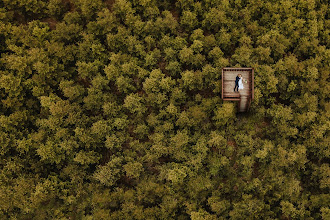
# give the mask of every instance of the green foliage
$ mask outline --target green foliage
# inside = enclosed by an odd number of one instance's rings
[[[123,167],[125,171],[127,176],[134,178],[138,178],[143,170],[143,165],[141,163],[135,162],[137,163],[130,162],[126,164]]]
[[[106,185],[107,186],[113,186],[115,183],[120,177],[121,171],[120,166],[121,168],[122,159],[118,157],[113,157],[106,165],[102,166],[99,167],[95,172],[93,176],[94,178],[102,184]]]
[[[183,27],[189,29],[187,30],[195,28],[197,26],[198,22],[196,14],[192,12],[187,10],[188,11],[183,11],[182,14],[181,20],[180,22]]]
[[[135,0],[2,0],[0,6],[0,219],[329,219],[330,189],[329,164],[330,96],[329,73],[330,47],[328,12],[328,3],[323,0],[277,1],[253,0],[181,0],[175,1]],[[241,67],[254,67],[254,99],[247,113],[237,113],[236,102],[221,100],[221,69],[228,66]]]
[[[234,118],[235,112],[235,108],[233,103],[231,103],[225,102],[227,103],[223,103],[221,107],[216,108],[214,111],[215,115],[214,118],[216,125],[220,127],[220,126],[227,125],[225,124],[232,122],[230,121]]]
[[[47,1],[41,0],[29,0],[25,1],[15,0],[14,1],[10,0],[4,0],[2,4],[4,5],[1,7],[4,7],[10,10],[19,8],[19,11],[23,13],[31,13],[36,14],[41,13],[45,10],[46,2]]]
[[[135,113],[140,117],[146,112],[146,108],[144,104],[140,102],[143,100],[142,97],[138,96],[138,94],[131,94],[125,98],[123,107],[127,108],[132,114],[136,114]]]

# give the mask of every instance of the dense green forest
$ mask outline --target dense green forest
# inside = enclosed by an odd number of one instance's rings
[[[87,0],[0,0],[0,219],[180,219],[330,219],[330,134],[330,48],[329,2],[324,0]],[[223,67],[255,67],[255,97],[248,112],[237,114],[237,103],[221,100],[221,71]]]

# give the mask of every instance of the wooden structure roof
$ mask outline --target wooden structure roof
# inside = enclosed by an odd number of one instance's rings
[[[222,98],[223,100],[232,101],[238,101],[239,109],[240,112],[244,112],[248,110],[249,107],[251,102],[254,98],[254,68],[243,68],[231,67],[227,67],[222,69]],[[235,82],[236,77],[239,73],[240,74],[242,75],[244,88],[243,90],[239,90],[239,92],[234,92]],[[248,81],[245,83],[244,81]]]

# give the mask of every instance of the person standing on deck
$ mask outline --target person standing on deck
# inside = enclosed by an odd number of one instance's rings
[[[237,93],[239,88],[240,75],[242,74],[238,74],[236,77],[234,91],[235,93],[237,87]]]
[[[243,79],[241,74],[239,74],[240,80],[239,78],[238,84],[238,88],[239,90],[243,90],[244,88],[243,83]]]

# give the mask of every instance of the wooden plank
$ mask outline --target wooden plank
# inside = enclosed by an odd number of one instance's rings
[[[222,100],[227,101],[240,101],[240,98],[225,98]]]
[[[224,80],[223,84],[225,85],[228,84],[226,85],[233,84],[231,85],[235,86],[235,81],[233,80]],[[246,84],[243,80],[243,85],[245,88],[245,85],[251,87],[252,81],[251,80],[247,80]]]
[[[232,97],[233,98],[240,98],[240,94],[238,93],[224,93],[224,98]]]
[[[234,90],[235,82],[233,81],[224,81],[223,86],[224,90],[223,93],[234,92]]]
[[[236,71],[228,70],[229,71],[224,70],[224,74],[235,74],[233,75],[237,74],[235,75],[242,73],[250,73],[253,71],[251,70]]]
[[[223,100],[224,88],[224,75],[223,71],[224,71],[222,68],[222,98]]]
[[[224,84],[229,83],[233,83],[231,84],[235,85],[235,80],[224,80]],[[246,84],[244,80],[243,83],[243,85],[249,85],[250,86],[252,82],[251,80],[247,80],[247,82]]]
[[[252,68],[248,69],[224,69],[224,72],[251,72],[252,70]]]
[[[252,70],[252,68],[248,67],[226,67],[222,69],[225,71],[241,71]]]
[[[251,73],[248,71],[244,72],[233,72],[235,73],[229,72],[224,72],[223,75],[223,79],[226,80],[236,80],[236,78],[238,74],[242,74],[243,79],[248,79],[249,81]]]
[[[251,96],[251,93],[244,91],[240,91],[239,93],[241,97],[246,96],[244,97],[248,96]],[[224,94],[230,94],[230,91],[228,92],[225,91]],[[223,97],[228,97],[226,95]]]
[[[224,84],[230,84],[235,85],[235,80],[224,80]],[[243,85],[245,86],[246,85],[250,86],[251,84],[251,80],[247,80],[247,82],[246,84],[243,80]]]
[[[226,78],[226,77],[222,80],[226,81],[230,81],[235,82],[235,78],[237,77],[233,78]],[[250,77],[243,77],[243,81],[245,81],[245,80],[249,82],[251,82],[251,81]]]
[[[223,94],[228,93],[230,93],[234,92],[235,82],[233,81],[224,81],[223,88]],[[239,93],[242,95],[251,95],[250,85],[244,83],[244,88],[243,90],[239,90]]]
[[[240,101],[239,105],[240,103],[239,107],[239,111],[241,112],[243,112],[247,111],[248,101],[248,97],[241,97]]]
[[[230,96],[231,97],[240,97],[240,94],[236,92],[226,92],[228,93],[224,93],[225,98],[226,97]]]

